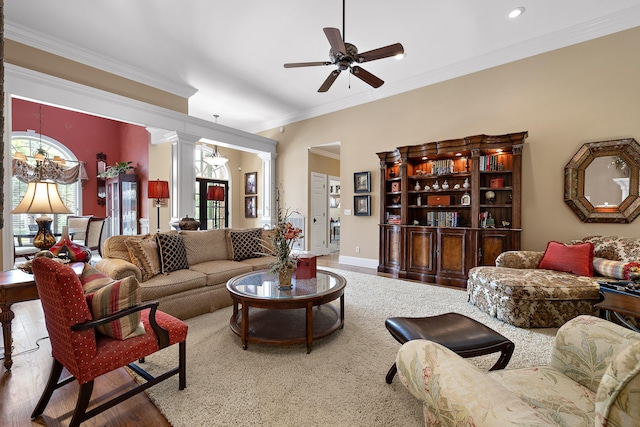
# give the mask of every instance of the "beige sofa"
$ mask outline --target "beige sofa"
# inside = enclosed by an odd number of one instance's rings
[[[145,268],[132,258],[132,243],[144,241],[147,246],[153,247],[156,235],[112,236],[106,240],[103,247],[103,257],[96,265],[97,269],[115,279],[119,279],[128,276],[135,276],[141,284],[142,301],[156,300],[160,302],[159,309],[181,319],[185,319],[213,311],[231,305],[232,301],[226,288],[226,282],[232,277],[255,270],[266,269],[274,262],[275,258],[262,254],[269,253],[267,232],[260,229],[223,229],[219,230],[170,232],[164,234],[179,234],[182,238],[188,267],[165,273],[156,270],[151,274],[145,274]],[[247,250],[251,258],[241,259],[239,244],[249,245],[255,244],[255,248]],[[260,239],[246,236],[254,236],[257,231]]]
[[[423,403],[425,426],[616,426],[640,426],[640,408],[637,401],[640,391],[640,334],[599,318],[588,316],[581,316],[572,320],[558,330],[549,365],[484,372],[443,346],[427,340],[412,340],[402,346],[396,359],[399,378],[411,393]]]
[[[496,266],[488,266],[476,267],[470,270],[467,285],[468,301],[494,317],[507,323],[523,328],[544,327],[559,327],[571,319],[582,314],[596,315],[597,311],[592,306],[599,301],[599,281],[622,279],[624,266],[631,261],[640,261],[640,239],[611,236],[592,236],[569,243],[574,244],[589,242],[593,244],[593,262],[594,278],[565,272],[538,268],[544,252],[524,251],[513,251],[502,253],[496,260]]]

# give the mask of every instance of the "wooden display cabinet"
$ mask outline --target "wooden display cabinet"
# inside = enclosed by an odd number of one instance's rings
[[[139,233],[138,225],[140,200],[139,200],[138,177],[134,174],[121,174],[116,177],[107,179],[106,184],[106,196],[108,221],[110,236],[117,235],[134,235]]]
[[[480,135],[445,141],[438,141],[412,146],[399,147],[392,151],[378,153],[381,168],[380,199],[380,257],[378,270],[399,277],[465,287],[469,268],[479,265],[494,265],[496,257],[503,251],[519,249],[521,226],[521,183],[522,147],[527,136],[527,131],[496,136]]]

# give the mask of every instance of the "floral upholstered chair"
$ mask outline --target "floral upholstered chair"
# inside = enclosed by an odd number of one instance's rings
[[[413,396],[422,401],[426,426],[545,426],[549,425],[570,426],[640,426],[640,334],[597,317],[579,316],[562,326],[557,334],[549,365],[535,367],[484,372],[443,346],[427,340],[409,341],[400,348],[396,361],[400,379]]]

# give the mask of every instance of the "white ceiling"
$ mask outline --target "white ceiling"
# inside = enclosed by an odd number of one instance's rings
[[[284,62],[328,61],[329,44],[322,30],[325,26],[342,29],[342,0],[215,1],[211,0],[5,0],[5,37],[99,68],[188,97],[190,115],[214,122],[213,114],[219,115],[218,123],[250,132],[255,132],[367,102],[640,25],[640,0],[407,0],[392,2],[385,0],[346,0],[346,41],[355,44],[361,52],[398,42],[403,44],[407,56],[401,61],[390,58],[365,63],[362,67],[386,81],[378,90],[343,72],[327,93],[316,92],[334,66],[284,69]],[[516,6],[525,6],[526,13],[517,19],[507,20],[507,13]]]

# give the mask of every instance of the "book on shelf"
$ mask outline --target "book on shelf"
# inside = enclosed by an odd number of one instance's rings
[[[426,222],[427,226],[442,227],[457,227],[459,222],[459,213],[455,211],[440,211],[436,212],[428,212],[426,216]]]
[[[387,224],[400,225],[401,223],[401,219],[400,215],[387,215]]]

